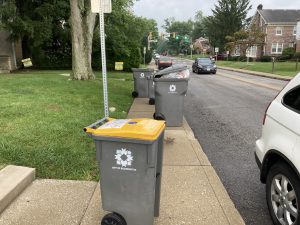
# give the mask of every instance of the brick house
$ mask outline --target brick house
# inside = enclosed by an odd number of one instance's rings
[[[0,30],[0,73],[3,72],[9,72],[13,70],[17,69],[20,64],[22,57],[22,48],[20,43],[18,42],[13,42],[9,40],[9,33],[3,30]]]
[[[259,57],[264,55],[277,56],[282,54],[283,49],[291,47],[296,48],[296,44],[297,42],[296,38],[297,30],[297,22],[300,17],[300,10],[268,9],[263,9],[263,5],[259,5],[255,14],[252,20],[254,22],[260,27],[261,31],[266,34],[264,46],[254,46],[249,49],[249,57]],[[299,44],[297,48],[299,48]]]
[[[297,26],[296,41],[296,52],[300,52],[300,17],[297,22]]]

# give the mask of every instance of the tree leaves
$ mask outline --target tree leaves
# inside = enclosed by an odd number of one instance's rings
[[[213,46],[217,46],[221,48],[223,52],[226,41],[225,37],[232,35],[236,32],[240,30],[247,25],[247,13],[252,7],[249,0],[219,0],[215,7],[212,11],[213,11],[213,16],[209,17],[204,21],[207,34]]]

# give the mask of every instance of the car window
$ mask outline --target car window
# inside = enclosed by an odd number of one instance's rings
[[[289,108],[299,113],[300,113],[300,86],[298,86],[287,93],[283,98],[283,104]]]
[[[198,59],[198,63],[212,63],[212,61],[211,60],[207,58],[208,59]]]
[[[159,60],[164,61],[171,61],[171,59],[166,57],[163,57]]]

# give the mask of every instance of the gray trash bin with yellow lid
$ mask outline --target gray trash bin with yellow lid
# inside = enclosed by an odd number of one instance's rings
[[[153,225],[155,217],[159,216],[161,180],[163,153],[163,142],[164,138],[165,122],[151,119],[130,119],[118,120],[110,119],[101,120],[83,129],[94,139],[96,146],[96,156],[99,163],[100,171],[100,184],[103,210],[113,212],[103,217],[101,224],[104,225]]]
[[[168,127],[178,127],[182,126],[183,117],[184,101],[188,88],[188,84],[190,73],[186,65],[176,65],[160,71],[154,75],[155,89],[155,108],[154,119],[161,120],[165,120]]]

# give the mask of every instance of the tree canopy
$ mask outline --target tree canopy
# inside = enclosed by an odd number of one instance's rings
[[[248,24],[249,20],[247,17],[248,12],[252,7],[249,0],[218,0],[217,4],[216,4],[214,9],[212,10],[213,14],[212,16],[208,17],[204,20],[205,31],[211,43],[215,47],[219,47],[221,51],[223,51],[226,43],[225,37],[228,36],[233,35],[234,33],[239,31]]]
[[[0,18],[1,22],[0,26],[11,33],[10,39],[22,41],[23,57],[31,57],[35,66],[39,68],[71,68],[72,57],[71,43],[70,14],[70,0],[49,0],[45,1],[39,0],[7,0],[0,6]],[[108,69],[113,69],[115,61],[123,61],[125,69],[129,69],[132,67],[137,67],[142,61],[141,53],[144,46],[148,46],[148,36],[151,31],[154,40],[158,35],[158,31],[156,21],[140,17],[134,15],[131,8],[135,0],[112,0],[112,5],[113,9],[112,14],[105,14],[106,44]],[[100,69],[100,51],[99,28],[98,19],[96,19],[93,42],[93,66]],[[78,4],[87,5],[91,1],[87,0],[78,0]],[[146,54],[151,56],[151,50]],[[155,45],[155,42],[150,45]]]

